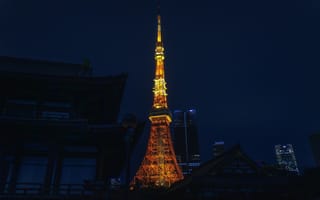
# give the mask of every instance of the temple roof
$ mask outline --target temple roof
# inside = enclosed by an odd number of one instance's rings
[[[6,57],[0,56],[0,89],[2,92],[2,97],[0,100],[5,105],[8,100],[12,101],[21,100],[39,103],[43,102],[47,103],[56,102],[63,104],[70,105],[77,118],[86,119],[91,123],[117,123],[118,117],[121,102],[127,77],[127,74],[122,74],[111,76],[100,76],[98,77],[90,75],[92,73],[86,73],[87,68],[80,64],[72,64],[57,62],[45,61],[21,58]]]
[[[88,61],[81,64],[68,63],[55,61],[39,60],[28,58],[21,58],[5,56],[0,56],[0,71],[4,71],[24,73],[37,74],[49,75],[70,76],[90,76],[92,73],[92,69]]]
[[[266,177],[279,176],[279,174],[276,174],[277,171],[260,166],[253,160],[247,156],[239,145],[235,145],[227,151],[222,154],[221,155],[202,164],[199,168],[194,170],[192,174],[181,181],[173,185],[170,189],[170,191],[174,191],[185,187],[191,184],[196,184],[221,183],[221,181],[230,181],[231,178],[234,183],[239,179],[241,181],[248,181],[253,182],[258,180],[262,177]]]

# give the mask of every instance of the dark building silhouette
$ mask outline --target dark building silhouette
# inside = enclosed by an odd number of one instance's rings
[[[311,135],[310,135],[309,139],[313,155],[315,162],[318,167],[320,167],[320,133],[315,133]]]
[[[161,192],[147,191],[131,192],[130,199],[162,200],[173,199],[196,200],[286,200],[315,200],[320,198],[319,187],[318,181],[320,177],[320,168],[312,168],[305,170],[303,175],[299,175],[273,165],[258,163],[248,156],[240,145],[234,145],[233,147],[226,149],[223,153],[216,157],[203,163],[189,175],[182,180],[173,184],[171,188]]]
[[[194,109],[184,111],[180,110],[175,110],[173,113],[173,139],[175,151],[178,163],[182,169],[184,175],[186,175],[191,173],[194,168],[199,167],[200,163],[200,158],[198,138],[198,131],[196,121],[196,110]]]
[[[68,199],[90,196],[97,198],[105,198],[110,185],[109,180],[114,177],[118,177],[127,164],[126,159],[129,155],[130,146],[134,144],[143,127],[143,123],[139,123],[131,117],[119,120],[120,105],[127,77],[126,74],[111,76],[96,77],[92,75],[90,64],[74,64],[7,57],[0,57],[0,130],[1,134],[0,145],[0,198],[15,199],[23,195],[24,199],[32,198],[43,199]]]
[[[304,180],[297,176],[293,176],[285,170],[280,170],[276,167],[264,166],[260,166],[245,153],[239,145],[236,145],[227,150],[222,154],[204,163],[198,168],[193,171],[191,175],[187,177],[183,180],[175,184],[170,188],[170,192],[163,199],[167,198],[176,199],[190,199],[194,200],[199,199],[222,200],[233,200],[238,199],[247,200],[266,199],[264,200],[274,199],[285,200],[300,199],[307,199],[308,195],[301,186]]]

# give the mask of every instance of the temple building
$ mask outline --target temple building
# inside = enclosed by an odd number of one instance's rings
[[[300,185],[304,182],[297,176],[291,176],[284,170],[280,170],[274,167],[259,165],[246,154],[240,145],[234,145],[234,146],[226,150],[218,156],[204,163],[198,168],[194,170],[192,174],[183,180],[176,183],[169,188],[169,192],[163,196],[168,199],[211,200],[233,200],[237,199],[250,200],[255,200],[259,199],[266,200],[272,199],[283,200],[308,199],[306,190]]]
[[[119,119],[120,106],[125,86],[127,75],[123,74],[112,76],[103,76],[97,77],[92,74],[92,69],[89,63],[77,64],[9,57],[1,56],[0,61],[0,130],[1,134],[0,145],[0,199],[16,199],[22,195],[24,199],[73,199],[78,199],[87,195],[104,199],[108,192],[111,178],[119,176],[121,171],[126,168],[129,149],[142,131],[144,124],[131,117]]]

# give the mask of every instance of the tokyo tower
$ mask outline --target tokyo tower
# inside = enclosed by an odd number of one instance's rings
[[[152,108],[149,114],[149,119],[151,123],[150,133],[146,152],[141,164],[134,177],[131,183],[131,187],[148,188],[167,188],[176,182],[183,179],[183,175],[177,162],[171,138],[170,129],[170,124],[172,120],[171,113],[167,104],[167,99],[164,63],[165,56],[164,55],[164,49],[162,40],[161,25],[161,18],[158,13],[157,20],[157,33],[155,53],[154,60],[155,58],[155,74],[153,92],[153,103]]]

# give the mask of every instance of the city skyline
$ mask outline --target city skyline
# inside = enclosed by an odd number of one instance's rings
[[[292,143],[295,147],[297,161],[301,167],[314,165],[308,139],[309,135],[320,130],[320,119],[318,115],[320,111],[317,78],[319,62],[317,58],[320,41],[318,37],[320,30],[315,25],[319,19],[319,4],[314,1],[271,1],[267,3],[251,1],[238,2],[230,0],[223,2],[203,1],[199,3],[191,1],[178,2],[162,1],[161,6],[165,39],[169,108],[173,109],[193,108],[197,109],[202,160],[211,159],[211,146],[213,141],[222,140],[229,145],[240,143],[248,154],[257,160],[265,160],[270,163],[276,163],[273,146],[279,143]],[[132,113],[145,121],[150,110],[152,97],[153,53],[155,33],[154,28],[154,18],[156,11],[156,2],[150,1],[132,2],[128,1],[96,3],[80,1],[71,1],[67,2],[51,1],[42,2],[36,1],[0,1],[0,24],[3,30],[0,34],[0,55],[12,56],[77,63],[89,58],[96,75],[109,75],[127,72],[128,78],[121,112],[123,116],[127,113]]]

